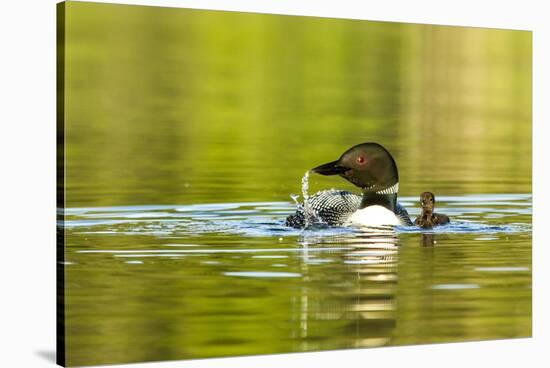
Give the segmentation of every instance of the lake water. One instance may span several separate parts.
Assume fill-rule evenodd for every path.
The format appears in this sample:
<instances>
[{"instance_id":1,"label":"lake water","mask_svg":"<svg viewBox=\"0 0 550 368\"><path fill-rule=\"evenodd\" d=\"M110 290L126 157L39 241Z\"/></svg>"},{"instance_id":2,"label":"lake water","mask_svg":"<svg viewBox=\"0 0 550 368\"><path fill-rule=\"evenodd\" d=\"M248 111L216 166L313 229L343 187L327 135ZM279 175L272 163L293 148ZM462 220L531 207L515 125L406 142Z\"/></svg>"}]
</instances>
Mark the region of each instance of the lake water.
<instances>
[{"instance_id":1,"label":"lake water","mask_svg":"<svg viewBox=\"0 0 550 368\"><path fill-rule=\"evenodd\" d=\"M527 32L183 10L102 4L68 3L66 10L64 61L65 212L60 211L65 242L65 338L68 365L99 364L526 337L531 335L531 34ZM290 194L301 194L301 177L306 170L335 159L350 146L369 140L383 144L393 155L400 171L400 201L414 218L419 212L418 195L426 190L436 193L437 211L449 215L452 224L429 231L416 228L375 229L337 228L298 230L284 227L284 218L296 209ZM309 193L331 188L357 190L340 178L311 174Z\"/></svg>"},{"instance_id":2,"label":"lake water","mask_svg":"<svg viewBox=\"0 0 550 368\"><path fill-rule=\"evenodd\" d=\"M76 208L67 210L67 296L68 348L75 362L79 363L193 358L251 354L522 337L531 335L531 196L526 194L440 197L439 209L453 218L451 225L427 231L418 228L364 229L337 228L317 230L297 230L284 227L283 220L295 207L289 202L271 202ZM401 201L417 214L416 198L404 197Z\"/></svg>"}]
</instances>

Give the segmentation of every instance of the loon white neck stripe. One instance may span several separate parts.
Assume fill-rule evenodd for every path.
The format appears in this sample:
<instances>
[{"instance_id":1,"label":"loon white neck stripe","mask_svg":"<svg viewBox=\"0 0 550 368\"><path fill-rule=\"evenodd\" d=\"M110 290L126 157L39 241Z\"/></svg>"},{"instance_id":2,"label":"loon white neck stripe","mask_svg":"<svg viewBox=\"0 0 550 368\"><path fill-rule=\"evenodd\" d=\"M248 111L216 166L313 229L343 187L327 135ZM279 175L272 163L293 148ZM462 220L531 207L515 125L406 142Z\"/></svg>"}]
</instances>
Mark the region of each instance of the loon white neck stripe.
<instances>
[{"instance_id":1,"label":"loon white neck stripe","mask_svg":"<svg viewBox=\"0 0 550 368\"><path fill-rule=\"evenodd\" d=\"M392 186L376 192L376 194L386 194L384 195L391 194L397 194L398 192L399 183L397 183Z\"/></svg>"}]
</instances>

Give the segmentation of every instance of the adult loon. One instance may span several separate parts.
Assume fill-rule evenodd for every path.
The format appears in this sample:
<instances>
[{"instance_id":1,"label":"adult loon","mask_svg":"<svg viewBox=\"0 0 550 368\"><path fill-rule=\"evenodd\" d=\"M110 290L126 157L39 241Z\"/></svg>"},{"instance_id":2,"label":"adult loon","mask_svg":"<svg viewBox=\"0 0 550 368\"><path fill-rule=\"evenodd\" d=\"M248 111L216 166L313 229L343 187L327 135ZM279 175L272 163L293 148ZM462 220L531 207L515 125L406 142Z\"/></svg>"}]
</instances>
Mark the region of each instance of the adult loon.
<instances>
[{"instance_id":1,"label":"adult loon","mask_svg":"<svg viewBox=\"0 0 550 368\"><path fill-rule=\"evenodd\" d=\"M310 171L323 175L338 175L362 189L362 195L340 190L327 190L316 193L308 198L307 205L315 214L316 220L329 225L357 224L367 226L390 225L413 225L406 209L397 202L398 184L398 172L396 164L390 153L380 144L368 142L357 145L344 152L338 160L315 167ZM286 225L297 228L303 228L306 222L304 208L300 208L286 219Z\"/></svg>"},{"instance_id":2,"label":"adult loon","mask_svg":"<svg viewBox=\"0 0 550 368\"><path fill-rule=\"evenodd\" d=\"M435 198L432 192L423 192L420 196L420 201L422 209L421 215L415 219L415 225L428 229L438 225L443 225L448 223L451 221L447 215L434 213L435 203Z\"/></svg>"}]
</instances>

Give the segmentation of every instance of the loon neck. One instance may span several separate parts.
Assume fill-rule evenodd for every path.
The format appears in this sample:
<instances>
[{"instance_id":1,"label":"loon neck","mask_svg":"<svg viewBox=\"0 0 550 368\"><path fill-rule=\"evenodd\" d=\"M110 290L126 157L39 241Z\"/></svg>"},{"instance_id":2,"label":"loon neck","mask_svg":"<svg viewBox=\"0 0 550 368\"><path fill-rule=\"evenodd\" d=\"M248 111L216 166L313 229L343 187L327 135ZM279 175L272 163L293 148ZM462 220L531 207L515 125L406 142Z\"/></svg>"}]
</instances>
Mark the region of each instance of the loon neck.
<instances>
[{"instance_id":1,"label":"loon neck","mask_svg":"<svg viewBox=\"0 0 550 368\"><path fill-rule=\"evenodd\" d=\"M396 207L398 187L400 185L397 183L393 185L384 189L373 192L374 191L364 190L363 191L362 201L360 205L360 210L368 206L379 205L384 207L394 212Z\"/></svg>"},{"instance_id":2,"label":"loon neck","mask_svg":"<svg viewBox=\"0 0 550 368\"><path fill-rule=\"evenodd\" d=\"M379 194L375 192L363 192L362 200L359 209L362 209L368 206L379 205L384 207L394 212L396 207L397 194Z\"/></svg>"}]
</instances>

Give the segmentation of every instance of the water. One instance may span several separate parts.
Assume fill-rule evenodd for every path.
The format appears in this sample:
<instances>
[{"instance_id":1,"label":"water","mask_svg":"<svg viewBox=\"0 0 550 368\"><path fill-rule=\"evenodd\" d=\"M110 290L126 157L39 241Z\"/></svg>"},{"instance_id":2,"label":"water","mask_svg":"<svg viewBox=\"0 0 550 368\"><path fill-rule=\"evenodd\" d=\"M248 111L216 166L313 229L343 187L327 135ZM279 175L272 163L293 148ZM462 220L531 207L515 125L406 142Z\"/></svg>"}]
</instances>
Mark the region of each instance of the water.
<instances>
[{"instance_id":1,"label":"water","mask_svg":"<svg viewBox=\"0 0 550 368\"><path fill-rule=\"evenodd\" d=\"M526 32L183 10L74 2L67 4L65 62L65 160L66 218L65 287L67 364L80 365L291 352L524 337L531 334L531 34ZM437 198L436 210L450 216L452 224L427 231L412 227L365 229L355 228L289 229L283 219L297 208L288 195L299 192L304 171L336 159L352 145L369 141L381 143L391 152L399 168L400 200L414 217L419 214L418 195L431 190ZM331 188L358 191L341 178L310 174L304 195Z\"/></svg>"},{"instance_id":2,"label":"water","mask_svg":"<svg viewBox=\"0 0 550 368\"><path fill-rule=\"evenodd\" d=\"M518 194L495 195L439 196L438 210L452 217L452 224L427 231L414 226L391 229L330 228L311 230L296 230L284 226L284 218L296 208L292 202L272 202L73 208L67 210L68 334L69 347L75 351L75 361L107 362L105 355L95 354L89 347L99 345L110 361L114 359L151 360L161 355L166 359L411 344L528 336L531 332L531 196ZM413 216L420 214L416 197L400 197ZM267 329L269 333L257 334L257 326ZM100 342L113 340L113 346L105 346ZM176 340L158 339L159 334Z\"/></svg>"}]
</instances>

